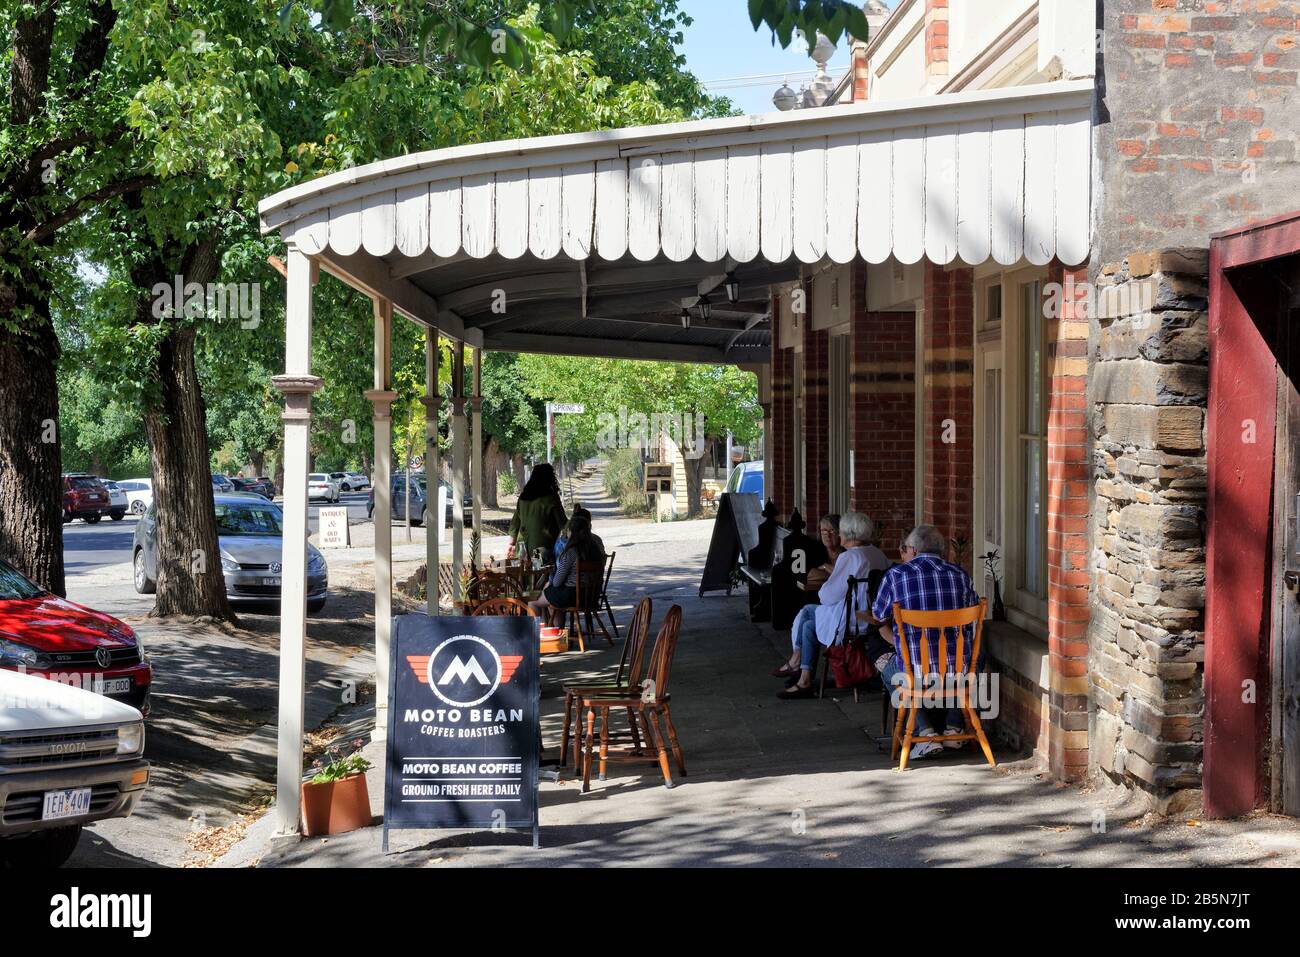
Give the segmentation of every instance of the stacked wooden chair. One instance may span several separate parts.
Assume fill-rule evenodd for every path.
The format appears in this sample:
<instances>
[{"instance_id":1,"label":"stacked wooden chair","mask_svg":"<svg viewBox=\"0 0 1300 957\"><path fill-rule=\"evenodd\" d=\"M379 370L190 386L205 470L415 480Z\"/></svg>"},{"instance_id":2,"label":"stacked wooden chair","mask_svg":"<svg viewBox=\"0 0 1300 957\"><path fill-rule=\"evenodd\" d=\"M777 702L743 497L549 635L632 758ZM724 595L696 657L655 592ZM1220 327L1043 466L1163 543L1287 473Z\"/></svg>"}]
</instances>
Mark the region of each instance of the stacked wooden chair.
<instances>
[{"instance_id":1,"label":"stacked wooden chair","mask_svg":"<svg viewBox=\"0 0 1300 957\"><path fill-rule=\"evenodd\" d=\"M586 712L585 731L585 752L582 765L582 792L588 792L595 745L595 725L599 720L599 778L604 781L608 760L657 761L666 787L674 787L668 754L670 748L680 776L686 777L684 756L669 709L670 700L669 681L681 624L682 608L674 604L666 615L656 640L650 664L648 682L639 690L630 687L629 692L587 693L582 696L581 709ZM634 732L632 748L611 749L611 711L626 710L633 729L639 723L655 753L648 755L639 745L639 733Z\"/></svg>"},{"instance_id":2,"label":"stacked wooden chair","mask_svg":"<svg viewBox=\"0 0 1300 957\"><path fill-rule=\"evenodd\" d=\"M563 688L565 697L560 764L567 761L570 738L572 737L574 770L581 770L581 730L582 722L580 707L584 695L605 693L629 695L639 692L644 670L653 603L651 597L644 597L635 608L616 673L612 679L602 682L565 684ZM639 748L641 739L634 715L629 708L630 735L635 747Z\"/></svg>"},{"instance_id":3,"label":"stacked wooden chair","mask_svg":"<svg viewBox=\"0 0 1300 957\"><path fill-rule=\"evenodd\" d=\"M903 664L904 680L896 689L886 688L885 693L893 698L898 709L892 737L891 760L900 757L899 770L906 770L912 745L919 742L978 741L990 766L997 766L977 712L979 702L973 699L972 690L976 685L976 665L979 659L986 600L982 599L978 605L949 611L915 611L903 609L898 602L893 605L896 634ZM950 662L956 679L944 706L959 707L965 716L968 730L956 735L938 734L920 737L914 734L918 709L933 702L926 700L928 690L916 686L917 664L920 674L946 676L949 670L948 644L945 631L956 628L955 661ZM913 663L905 629L907 625L921 629L919 646L921 661ZM927 634L930 630L937 632L937 661L932 661ZM974 628L968 656L962 636L964 627Z\"/></svg>"}]
</instances>

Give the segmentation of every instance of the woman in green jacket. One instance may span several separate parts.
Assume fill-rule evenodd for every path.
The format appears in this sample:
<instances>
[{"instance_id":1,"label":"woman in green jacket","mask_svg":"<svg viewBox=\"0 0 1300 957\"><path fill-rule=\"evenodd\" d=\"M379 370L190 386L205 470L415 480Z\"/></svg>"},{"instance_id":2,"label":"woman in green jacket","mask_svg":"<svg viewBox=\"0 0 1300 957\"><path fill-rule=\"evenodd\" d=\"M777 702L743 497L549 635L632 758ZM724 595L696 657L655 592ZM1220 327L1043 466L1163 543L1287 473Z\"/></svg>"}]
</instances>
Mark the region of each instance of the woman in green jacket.
<instances>
[{"instance_id":1,"label":"woman in green jacket","mask_svg":"<svg viewBox=\"0 0 1300 957\"><path fill-rule=\"evenodd\" d=\"M540 463L533 468L530 476L519 496L517 507L509 526L510 545L507 555L513 559L519 542L523 542L529 552L542 546L549 561L556 539L569 520L562 504L557 479L550 463Z\"/></svg>"}]
</instances>

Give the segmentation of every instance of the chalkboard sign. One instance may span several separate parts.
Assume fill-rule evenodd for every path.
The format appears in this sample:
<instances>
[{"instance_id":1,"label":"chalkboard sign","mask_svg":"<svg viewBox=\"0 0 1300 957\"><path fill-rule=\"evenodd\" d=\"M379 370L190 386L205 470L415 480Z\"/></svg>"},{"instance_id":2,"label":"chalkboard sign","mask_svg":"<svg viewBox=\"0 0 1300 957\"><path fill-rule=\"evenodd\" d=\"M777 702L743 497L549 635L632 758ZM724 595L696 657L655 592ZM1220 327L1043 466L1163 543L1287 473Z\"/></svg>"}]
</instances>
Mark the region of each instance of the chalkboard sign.
<instances>
[{"instance_id":1,"label":"chalkboard sign","mask_svg":"<svg viewBox=\"0 0 1300 957\"><path fill-rule=\"evenodd\" d=\"M745 555L758 544L758 528L761 518L761 501L758 495L750 493L724 493L721 497L699 591L701 596L708 591L726 590L730 595L732 570L740 556Z\"/></svg>"},{"instance_id":2,"label":"chalkboard sign","mask_svg":"<svg viewBox=\"0 0 1300 957\"><path fill-rule=\"evenodd\" d=\"M411 614L394 618L391 642L384 832L385 852L390 828L531 828L537 846L539 734L539 619L526 616L438 616Z\"/></svg>"}]
</instances>

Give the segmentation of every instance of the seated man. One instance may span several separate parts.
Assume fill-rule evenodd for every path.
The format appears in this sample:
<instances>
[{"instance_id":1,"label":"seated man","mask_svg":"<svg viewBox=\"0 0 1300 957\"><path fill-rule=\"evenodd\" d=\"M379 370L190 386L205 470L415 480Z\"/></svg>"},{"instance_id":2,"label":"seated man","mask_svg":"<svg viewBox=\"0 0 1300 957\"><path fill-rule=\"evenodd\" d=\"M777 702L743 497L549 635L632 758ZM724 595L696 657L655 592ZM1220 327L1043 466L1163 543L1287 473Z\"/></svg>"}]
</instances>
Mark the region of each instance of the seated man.
<instances>
[{"instance_id":1,"label":"seated man","mask_svg":"<svg viewBox=\"0 0 1300 957\"><path fill-rule=\"evenodd\" d=\"M792 630L792 657L771 673L778 677L797 676L792 685L777 696L784 700L813 697L812 674L821 647L836 644L844 637L851 578L856 579L854 605L865 610L868 602L868 576L872 570L889 568L888 558L870 541L874 536L874 527L870 518L861 512L848 512L839 521L839 533L844 549L835 561L829 577L819 590L820 604L805 605L795 618ZM855 635L868 629L855 616L849 626Z\"/></svg>"},{"instance_id":2,"label":"seated man","mask_svg":"<svg viewBox=\"0 0 1300 957\"><path fill-rule=\"evenodd\" d=\"M888 693L905 681L902 658L898 650L898 638L894 633L893 604L897 602L908 611L941 611L965 608L978 604L979 598L965 569L944 559L945 538L934 526L920 525L910 532L901 548L902 564L895 565L885 576L872 608L872 617L879 623L881 636L893 648L878 657L876 664ZM917 742L912 749L908 760L916 760L938 752L944 747L959 749L964 742ZM920 629L907 626L908 652L914 669L920 668ZM961 709L953 708L947 710L945 734L959 734L965 729ZM914 734L921 737L934 735L925 711L921 710L917 715ZM947 664L951 670L956 658L956 629L949 629L945 636L948 647ZM928 639L931 663L939 660L936 636L930 631ZM964 658L970 655L970 635L963 628ZM919 676L921 680L935 680L927 676Z\"/></svg>"}]
</instances>

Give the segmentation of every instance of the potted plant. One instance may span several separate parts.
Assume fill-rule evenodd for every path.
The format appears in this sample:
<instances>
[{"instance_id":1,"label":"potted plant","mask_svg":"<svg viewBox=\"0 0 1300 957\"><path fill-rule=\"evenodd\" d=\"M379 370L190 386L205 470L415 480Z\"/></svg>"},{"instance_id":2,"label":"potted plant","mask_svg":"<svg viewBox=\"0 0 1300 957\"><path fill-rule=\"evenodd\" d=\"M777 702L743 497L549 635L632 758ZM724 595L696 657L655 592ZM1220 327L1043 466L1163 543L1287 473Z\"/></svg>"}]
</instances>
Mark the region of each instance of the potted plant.
<instances>
[{"instance_id":1,"label":"potted plant","mask_svg":"<svg viewBox=\"0 0 1300 957\"><path fill-rule=\"evenodd\" d=\"M346 753L339 746L332 746L326 751L325 761L319 758L313 761L314 776L301 785L303 828L305 836L343 833L371 825L373 819L365 774L372 764L359 753L363 742L358 738L351 743L351 750Z\"/></svg>"},{"instance_id":2,"label":"potted plant","mask_svg":"<svg viewBox=\"0 0 1300 957\"><path fill-rule=\"evenodd\" d=\"M991 581L993 590L992 615L992 621L1006 621L1006 613L1000 589L1000 579L998 573L999 554L997 550L990 550L989 552L978 557L984 562L987 579Z\"/></svg>"}]
</instances>

